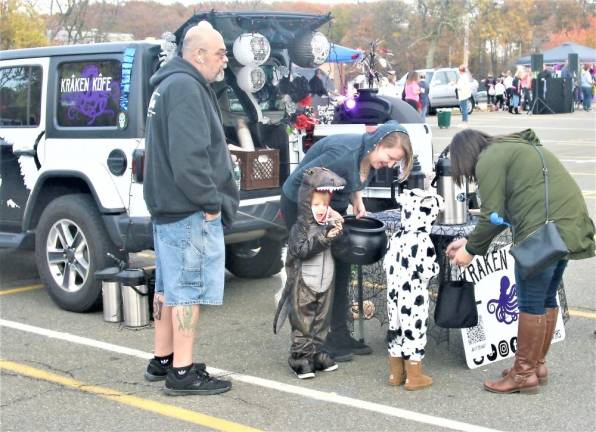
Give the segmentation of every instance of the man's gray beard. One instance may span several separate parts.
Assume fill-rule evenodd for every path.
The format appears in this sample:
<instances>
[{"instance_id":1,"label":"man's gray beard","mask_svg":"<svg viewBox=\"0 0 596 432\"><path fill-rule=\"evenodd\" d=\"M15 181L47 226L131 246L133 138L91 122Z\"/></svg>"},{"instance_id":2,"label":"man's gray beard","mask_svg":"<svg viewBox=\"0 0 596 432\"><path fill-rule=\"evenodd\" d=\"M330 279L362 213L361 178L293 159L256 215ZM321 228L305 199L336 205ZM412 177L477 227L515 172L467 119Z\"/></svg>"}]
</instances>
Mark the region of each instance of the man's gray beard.
<instances>
[{"instance_id":1,"label":"man's gray beard","mask_svg":"<svg viewBox=\"0 0 596 432\"><path fill-rule=\"evenodd\" d=\"M217 75L214 81L216 82L220 82L224 80L225 76L225 71L223 70L221 70Z\"/></svg>"}]
</instances>

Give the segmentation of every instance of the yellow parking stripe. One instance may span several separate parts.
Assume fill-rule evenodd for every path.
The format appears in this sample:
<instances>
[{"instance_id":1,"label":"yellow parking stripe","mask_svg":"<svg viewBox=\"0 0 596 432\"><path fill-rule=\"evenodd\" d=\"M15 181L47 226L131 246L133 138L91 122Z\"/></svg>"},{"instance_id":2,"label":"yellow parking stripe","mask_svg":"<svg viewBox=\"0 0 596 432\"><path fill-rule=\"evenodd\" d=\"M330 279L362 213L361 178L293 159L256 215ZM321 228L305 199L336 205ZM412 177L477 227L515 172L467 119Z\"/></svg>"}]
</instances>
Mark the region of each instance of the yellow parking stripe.
<instances>
[{"instance_id":1,"label":"yellow parking stripe","mask_svg":"<svg viewBox=\"0 0 596 432\"><path fill-rule=\"evenodd\" d=\"M37 290L43 288L44 286L40 284L36 284L36 285L25 286L17 288L0 291L0 296L5 295L9 295L24 292L35 290Z\"/></svg>"},{"instance_id":2,"label":"yellow parking stripe","mask_svg":"<svg viewBox=\"0 0 596 432\"><path fill-rule=\"evenodd\" d=\"M12 371L17 374L54 383L120 403L183 421L220 431L241 432L259 432L259 430L243 425L171 405L124 394L116 390L104 387L89 385L73 379L58 375L49 373L42 370L25 365L5 360L0 359L0 370Z\"/></svg>"},{"instance_id":3,"label":"yellow parking stripe","mask_svg":"<svg viewBox=\"0 0 596 432\"><path fill-rule=\"evenodd\" d=\"M574 316L581 317L585 318L596 319L596 312L581 310L570 308L569 307L569 312L570 316Z\"/></svg>"}]
</instances>

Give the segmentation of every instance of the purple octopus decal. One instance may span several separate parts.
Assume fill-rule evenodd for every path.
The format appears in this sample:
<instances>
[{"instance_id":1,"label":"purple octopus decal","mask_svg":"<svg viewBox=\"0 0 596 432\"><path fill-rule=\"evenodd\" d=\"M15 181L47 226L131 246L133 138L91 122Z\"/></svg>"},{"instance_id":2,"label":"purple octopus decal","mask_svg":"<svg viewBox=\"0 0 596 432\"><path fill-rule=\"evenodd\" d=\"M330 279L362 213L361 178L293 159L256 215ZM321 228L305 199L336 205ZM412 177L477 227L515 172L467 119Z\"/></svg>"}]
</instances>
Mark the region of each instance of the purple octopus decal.
<instances>
[{"instance_id":1,"label":"purple octopus decal","mask_svg":"<svg viewBox=\"0 0 596 432\"><path fill-rule=\"evenodd\" d=\"M487 304L487 311L492 314L494 313L497 321L507 324L511 324L518 319L518 308L517 301L516 284L511 284L509 278L506 276L502 276L500 283L500 293L499 298L490 300Z\"/></svg>"},{"instance_id":2,"label":"purple octopus decal","mask_svg":"<svg viewBox=\"0 0 596 432\"><path fill-rule=\"evenodd\" d=\"M92 64L88 64L81 69L80 77L63 78L61 81L61 103L68 106L67 115L68 119L72 121L76 120L81 115L86 118L87 126L95 125L96 119L104 114L115 118L115 111L109 108L111 106L118 107L120 92L120 83L110 77L103 77L98 65Z\"/></svg>"}]
</instances>

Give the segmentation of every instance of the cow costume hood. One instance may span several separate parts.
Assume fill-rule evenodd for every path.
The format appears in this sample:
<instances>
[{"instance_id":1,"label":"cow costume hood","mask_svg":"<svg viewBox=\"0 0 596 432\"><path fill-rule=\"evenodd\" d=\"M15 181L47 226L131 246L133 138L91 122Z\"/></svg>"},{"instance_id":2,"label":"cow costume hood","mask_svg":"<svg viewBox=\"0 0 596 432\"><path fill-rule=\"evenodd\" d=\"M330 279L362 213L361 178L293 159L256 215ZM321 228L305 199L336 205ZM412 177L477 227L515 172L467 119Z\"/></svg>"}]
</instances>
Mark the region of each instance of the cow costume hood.
<instances>
[{"instance_id":1,"label":"cow costume hood","mask_svg":"<svg viewBox=\"0 0 596 432\"><path fill-rule=\"evenodd\" d=\"M425 191L421 189L413 189L411 190L406 190L400 195L399 204L401 208L401 226L404 231L422 231L430 234L432 224L436 219L440 211L444 211L444 201L443 197L435 193L429 191Z\"/></svg>"}]
</instances>

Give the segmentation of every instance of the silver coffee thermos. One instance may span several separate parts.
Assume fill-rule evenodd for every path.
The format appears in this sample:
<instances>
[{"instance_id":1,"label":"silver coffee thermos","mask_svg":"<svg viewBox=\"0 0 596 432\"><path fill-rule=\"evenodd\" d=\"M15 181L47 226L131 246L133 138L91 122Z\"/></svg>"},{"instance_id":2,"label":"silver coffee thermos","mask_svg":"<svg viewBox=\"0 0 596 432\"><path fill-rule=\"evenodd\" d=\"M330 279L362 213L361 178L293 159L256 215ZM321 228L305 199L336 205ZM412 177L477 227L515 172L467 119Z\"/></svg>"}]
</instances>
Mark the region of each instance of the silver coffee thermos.
<instances>
[{"instance_id":1,"label":"silver coffee thermos","mask_svg":"<svg viewBox=\"0 0 596 432\"><path fill-rule=\"evenodd\" d=\"M147 326L150 320L149 311L149 291L147 281L147 275L143 269L124 269L115 276L121 285L122 302L124 326L129 327L140 327Z\"/></svg>"},{"instance_id":2,"label":"silver coffee thermos","mask_svg":"<svg viewBox=\"0 0 596 432\"><path fill-rule=\"evenodd\" d=\"M457 186L451 176L451 163L445 152L440 155L435 167L435 177L431 185L437 188L437 193L443 197L445 202L445 210L438 214L437 223L443 225L451 225L466 224L468 220L467 197L466 191L467 189L465 179L462 186Z\"/></svg>"}]
</instances>

